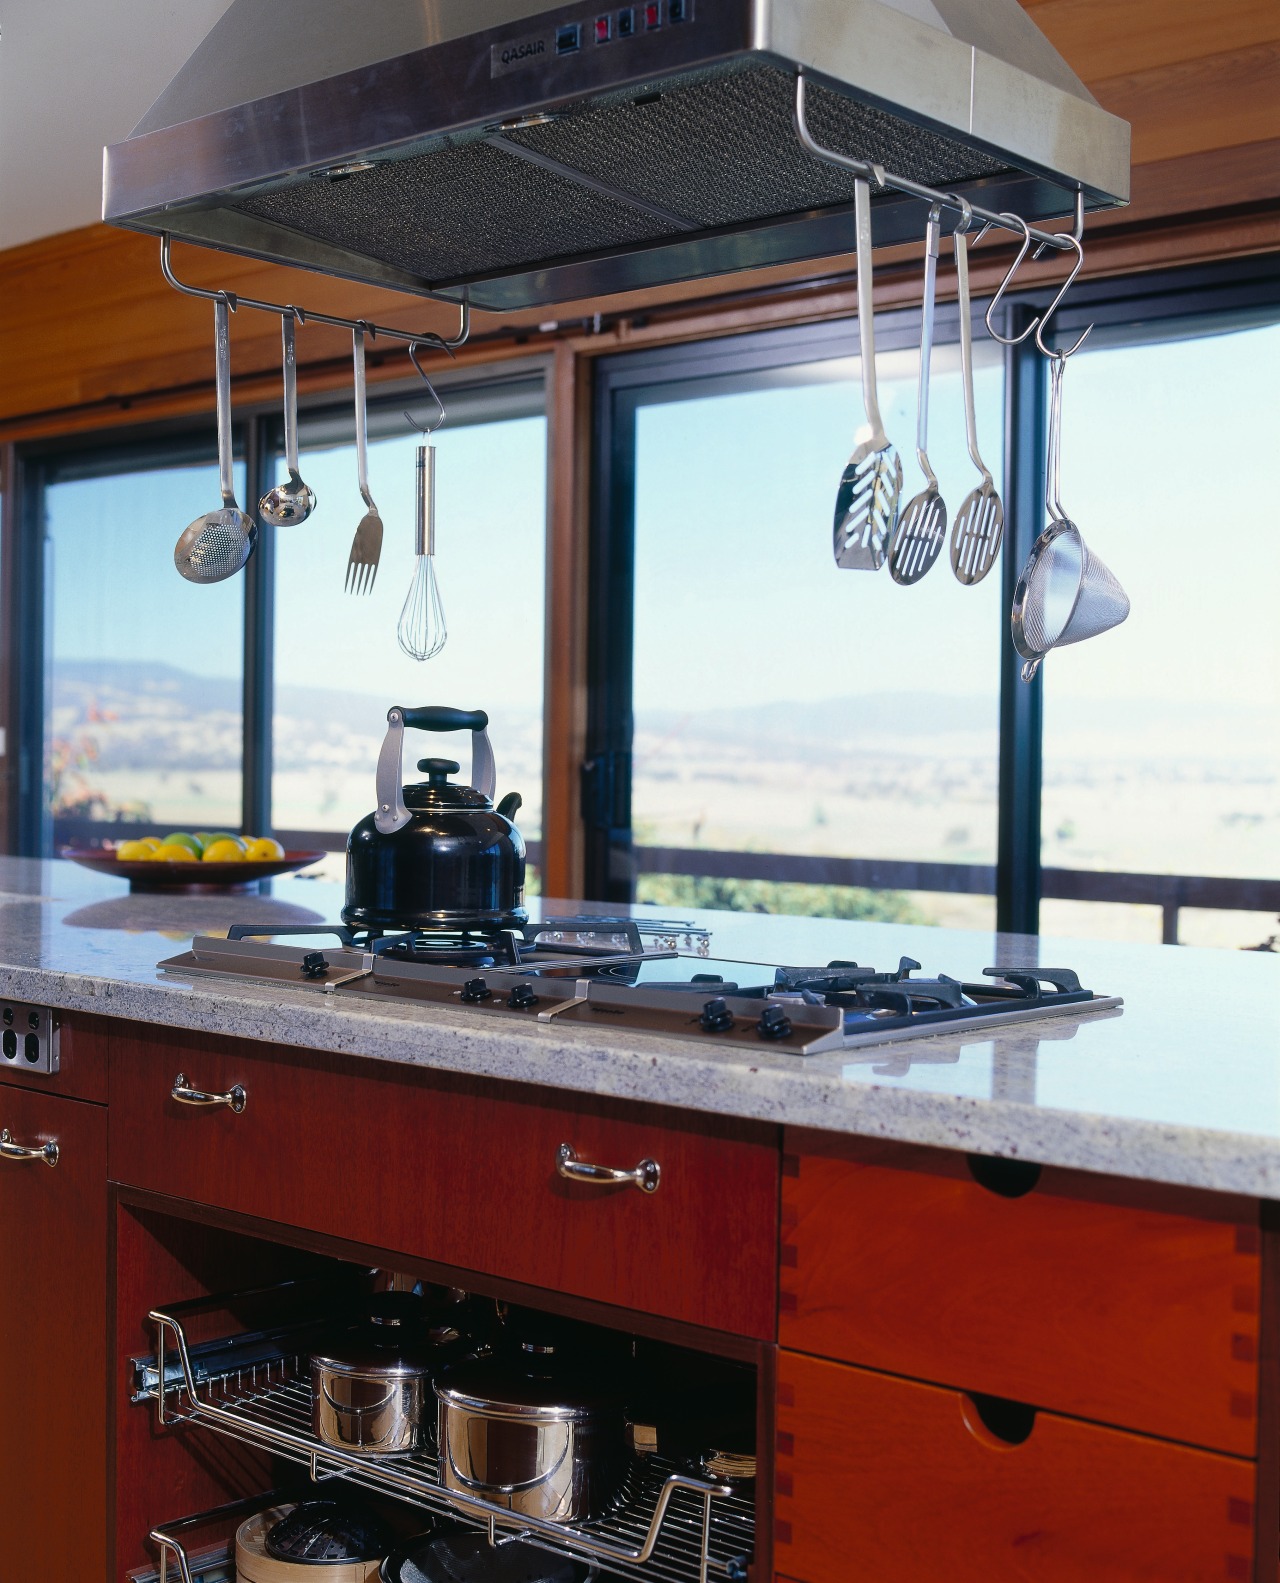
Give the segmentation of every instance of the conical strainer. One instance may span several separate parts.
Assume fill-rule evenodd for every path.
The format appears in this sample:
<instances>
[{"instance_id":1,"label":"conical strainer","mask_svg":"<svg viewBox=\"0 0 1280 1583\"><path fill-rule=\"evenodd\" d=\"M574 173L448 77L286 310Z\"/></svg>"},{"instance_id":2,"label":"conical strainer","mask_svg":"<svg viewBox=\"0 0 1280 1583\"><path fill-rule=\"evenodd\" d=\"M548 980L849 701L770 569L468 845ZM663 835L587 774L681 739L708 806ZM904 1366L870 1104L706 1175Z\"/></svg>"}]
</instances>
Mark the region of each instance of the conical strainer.
<instances>
[{"instance_id":1,"label":"conical strainer","mask_svg":"<svg viewBox=\"0 0 1280 1583\"><path fill-rule=\"evenodd\" d=\"M1066 356L1058 351L1052 365L1046 503L1051 520L1037 540L1017 582L1012 609L1012 635L1015 648L1023 658L1022 680L1030 682L1049 650L1092 638L1122 623L1130 612L1130 602L1119 582L1104 562L1089 550L1078 528L1067 518L1060 501L1061 422L1062 385Z\"/></svg>"}]
</instances>

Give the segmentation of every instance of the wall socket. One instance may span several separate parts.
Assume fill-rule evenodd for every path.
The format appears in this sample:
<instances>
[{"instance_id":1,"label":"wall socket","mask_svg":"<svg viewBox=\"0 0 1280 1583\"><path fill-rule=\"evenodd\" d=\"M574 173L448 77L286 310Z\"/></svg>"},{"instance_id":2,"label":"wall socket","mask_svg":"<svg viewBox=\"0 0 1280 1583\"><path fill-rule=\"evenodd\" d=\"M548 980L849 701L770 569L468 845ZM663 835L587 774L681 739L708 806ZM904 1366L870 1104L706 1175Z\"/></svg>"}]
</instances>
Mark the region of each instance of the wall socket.
<instances>
[{"instance_id":1,"label":"wall socket","mask_svg":"<svg viewBox=\"0 0 1280 1583\"><path fill-rule=\"evenodd\" d=\"M0 1076L6 1069L51 1075L60 1071L59 1014L51 1008L0 999Z\"/></svg>"}]
</instances>

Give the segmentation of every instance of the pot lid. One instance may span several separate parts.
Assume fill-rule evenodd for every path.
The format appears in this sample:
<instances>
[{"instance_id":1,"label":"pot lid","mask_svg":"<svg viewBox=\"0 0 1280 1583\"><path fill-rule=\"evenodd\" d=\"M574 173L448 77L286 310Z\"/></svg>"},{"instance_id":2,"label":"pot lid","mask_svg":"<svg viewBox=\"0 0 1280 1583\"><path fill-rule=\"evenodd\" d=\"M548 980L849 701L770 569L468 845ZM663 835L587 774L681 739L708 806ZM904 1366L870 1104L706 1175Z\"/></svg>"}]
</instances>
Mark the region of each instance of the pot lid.
<instances>
[{"instance_id":1,"label":"pot lid","mask_svg":"<svg viewBox=\"0 0 1280 1583\"><path fill-rule=\"evenodd\" d=\"M457 761L441 758L425 758L417 761L417 769L428 776L427 781L404 786L403 791L405 806L412 810L437 810L456 809L489 811L493 806L492 801L474 788L450 782L448 777L459 772L460 766Z\"/></svg>"},{"instance_id":2,"label":"pot lid","mask_svg":"<svg viewBox=\"0 0 1280 1583\"><path fill-rule=\"evenodd\" d=\"M319 1500L300 1504L276 1523L265 1535L265 1550L273 1559L313 1565L329 1563L375 1561L385 1556L393 1543L392 1533L381 1520L353 1505L333 1500Z\"/></svg>"},{"instance_id":3,"label":"pot lid","mask_svg":"<svg viewBox=\"0 0 1280 1583\"><path fill-rule=\"evenodd\" d=\"M517 1358L465 1360L445 1370L433 1386L438 1397L444 1404L501 1417L541 1421L568 1422L585 1421L620 1410L620 1397L615 1391L580 1370L568 1368L556 1355L553 1347L522 1349Z\"/></svg>"}]
</instances>

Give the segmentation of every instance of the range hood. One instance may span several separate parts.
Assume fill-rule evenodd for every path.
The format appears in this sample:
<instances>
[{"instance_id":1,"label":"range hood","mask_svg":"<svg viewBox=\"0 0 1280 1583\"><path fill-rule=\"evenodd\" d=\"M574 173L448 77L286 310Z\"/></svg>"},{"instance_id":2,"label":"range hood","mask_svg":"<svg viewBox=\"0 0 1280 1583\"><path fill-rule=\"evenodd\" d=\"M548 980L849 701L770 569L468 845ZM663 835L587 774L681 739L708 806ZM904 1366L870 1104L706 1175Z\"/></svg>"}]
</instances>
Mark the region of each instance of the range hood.
<instances>
[{"instance_id":1,"label":"range hood","mask_svg":"<svg viewBox=\"0 0 1280 1583\"><path fill-rule=\"evenodd\" d=\"M550 10L543 0L236 0L129 138L104 152L104 219L117 225L503 312L828 255L852 246L853 177L802 149L792 117L797 70L806 73L809 127L827 147L1034 222L1070 213L1081 192L1087 209L1128 201L1129 126L1103 110L1014 0L644 0L636 5L574 0ZM872 207L877 246L923 237L925 205L888 191Z\"/></svg>"}]
</instances>

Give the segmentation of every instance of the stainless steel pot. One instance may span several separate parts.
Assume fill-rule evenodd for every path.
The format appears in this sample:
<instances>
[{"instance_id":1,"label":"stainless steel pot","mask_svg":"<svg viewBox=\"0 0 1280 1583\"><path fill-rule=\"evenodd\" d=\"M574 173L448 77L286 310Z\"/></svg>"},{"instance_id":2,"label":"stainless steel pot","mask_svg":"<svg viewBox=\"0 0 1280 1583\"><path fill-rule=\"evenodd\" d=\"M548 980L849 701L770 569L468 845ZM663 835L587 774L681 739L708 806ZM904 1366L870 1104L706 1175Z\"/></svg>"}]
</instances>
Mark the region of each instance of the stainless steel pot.
<instances>
[{"instance_id":1,"label":"stainless steel pot","mask_svg":"<svg viewBox=\"0 0 1280 1583\"><path fill-rule=\"evenodd\" d=\"M420 1297L395 1291L375 1298L363 1323L357 1329L334 1338L310 1357L313 1432L324 1444L369 1457L409 1454L427 1445L434 1428L432 1376L467 1346L465 1340L452 1325L428 1324L428 1309Z\"/></svg>"},{"instance_id":2,"label":"stainless steel pot","mask_svg":"<svg viewBox=\"0 0 1280 1583\"><path fill-rule=\"evenodd\" d=\"M603 1515L616 1495L625 1469L624 1416L619 1399L571 1376L550 1346L524 1345L518 1363L489 1359L460 1365L445 1372L435 1385L439 1414L440 1477L445 1490L473 1496L525 1515L553 1522L577 1522Z\"/></svg>"}]
</instances>

